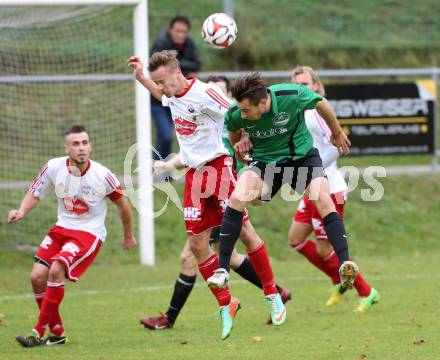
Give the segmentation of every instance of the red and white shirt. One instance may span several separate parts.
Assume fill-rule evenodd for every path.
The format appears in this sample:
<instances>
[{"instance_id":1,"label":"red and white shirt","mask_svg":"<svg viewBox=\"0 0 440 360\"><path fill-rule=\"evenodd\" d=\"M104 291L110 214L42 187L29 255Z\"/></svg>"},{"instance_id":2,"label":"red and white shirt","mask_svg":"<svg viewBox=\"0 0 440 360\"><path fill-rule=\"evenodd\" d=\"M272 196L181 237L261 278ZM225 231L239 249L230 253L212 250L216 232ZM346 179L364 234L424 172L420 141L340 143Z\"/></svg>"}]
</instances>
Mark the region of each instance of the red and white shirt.
<instances>
[{"instance_id":1,"label":"red and white shirt","mask_svg":"<svg viewBox=\"0 0 440 360\"><path fill-rule=\"evenodd\" d=\"M207 84L194 78L189 78L190 83L183 93L169 98L165 96L162 97L162 105L170 108L175 127L180 149L180 159L181 163L192 168L197 168L214 159L220 156L229 154L222 141L222 133L224 125L224 114L232 103L217 86L211 84Z\"/></svg>"},{"instance_id":2,"label":"red and white shirt","mask_svg":"<svg viewBox=\"0 0 440 360\"><path fill-rule=\"evenodd\" d=\"M43 197L50 185L54 187L58 202L57 225L63 228L86 231L93 234L103 241L105 241L106 234L105 221L107 210L107 197L113 201L117 200L123 196L119 181L111 171L97 162L89 160L86 169L78 176L73 175L69 169L69 157L61 157L49 160L43 167L38 176L29 189L34 196L41 199Z\"/></svg>"},{"instance_id":3,"label":"red and white shirt","mask_svg":"<svg viewBox=\"0 0 440 360\"><path fill-rule=\"evenodd\" d=\"M313 139L314 147L318 149L324 167L324 171L327 176L329 184L329 190L330 194L333 194L345 191L348 189L347 185L337 166L337 160L339 156L339 153L336 147L330 142L331 131L326 123L315 109L305 111L305 117L306 125Z\"/></svg>"}]
</instances>

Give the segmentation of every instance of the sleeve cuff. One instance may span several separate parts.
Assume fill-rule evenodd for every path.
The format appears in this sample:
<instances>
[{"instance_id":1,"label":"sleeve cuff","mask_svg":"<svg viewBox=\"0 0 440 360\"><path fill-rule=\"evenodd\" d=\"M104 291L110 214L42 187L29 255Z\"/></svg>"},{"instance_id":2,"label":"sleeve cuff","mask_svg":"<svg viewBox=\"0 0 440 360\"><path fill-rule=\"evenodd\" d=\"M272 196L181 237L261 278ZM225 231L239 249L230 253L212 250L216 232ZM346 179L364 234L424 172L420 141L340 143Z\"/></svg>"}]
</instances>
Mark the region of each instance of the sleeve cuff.
<instances>
[{"instance_id":1,"label":"sleeve cuff","mask_svg":"<svg viewBox=\"0 0 440 360\"><path fill-rule=\"evenodd\" d=\"M116 190L106 196L113 202L118 200L122 198L124 195L123 191L121 187L118 187Z\"/></svg>"}]
</instances>

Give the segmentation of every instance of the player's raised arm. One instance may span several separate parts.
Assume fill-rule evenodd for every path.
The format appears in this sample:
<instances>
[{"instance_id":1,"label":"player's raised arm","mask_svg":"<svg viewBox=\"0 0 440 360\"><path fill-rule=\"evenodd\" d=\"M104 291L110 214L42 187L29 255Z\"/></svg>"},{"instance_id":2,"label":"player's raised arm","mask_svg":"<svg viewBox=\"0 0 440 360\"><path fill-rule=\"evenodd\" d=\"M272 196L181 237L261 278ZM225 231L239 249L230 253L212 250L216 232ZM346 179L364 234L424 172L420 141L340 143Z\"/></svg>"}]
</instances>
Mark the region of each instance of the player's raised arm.
<instances>
[{"instance_id":1,"label":"player's raised arm","mask_svg":"<svg viewBox=\"0 0 440 360\"><path fill-rule=\"evenodd\" d=\"M14 209L10 209L8 216L8 223L13 223L18 221L22 219L29 212L38 205L38 204L40 200L39 198L35 196L29 191L24 197L18 210Z\"/></svg>"},{"instance_id":2,"label":"player's raised arm","mask_svg":"<svg viewBox=\"0 0 440 360\"><path fill-rule=\"evenodd\" d=\"M325 98L317 103L316 108L318 112L325 121L329 127L332 133L331 140L332 144L336 146L338 150L341 155L347 155L349 152L349 147L351 144L338 122L335 114L328 101Z\"/></svg>"},{"instance_id":3,"label":"player's raised arm","mask_svg":"<svg viewBox=\"0 0 440 360\"><path fill-rule=\"evenodd\" d=\"M160 102L162 98L162 94L158 87L152 80L147 78L144 74L143 70L144 64L140 57L136 56L131 56L127 61L129 68L133 69L133 74L136 80L140 82L151 94L153 96Z\"/></svg>"}]
</instances>

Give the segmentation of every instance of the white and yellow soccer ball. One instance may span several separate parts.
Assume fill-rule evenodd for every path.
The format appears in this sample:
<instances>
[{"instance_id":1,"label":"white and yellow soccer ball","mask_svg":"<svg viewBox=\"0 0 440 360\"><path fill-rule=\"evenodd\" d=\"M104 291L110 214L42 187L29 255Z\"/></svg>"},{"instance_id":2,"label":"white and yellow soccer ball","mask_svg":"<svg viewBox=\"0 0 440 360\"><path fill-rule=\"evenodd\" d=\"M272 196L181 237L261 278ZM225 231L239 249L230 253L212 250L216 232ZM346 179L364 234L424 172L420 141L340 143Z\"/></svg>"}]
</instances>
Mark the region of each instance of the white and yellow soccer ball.
<instances>
[{"instance_id":1,"label":"white and yellow soccer ball","mask_svg":"<svg viewBox=\"0 0 440 360\"><path fill-rule=\"evenodd\" d=\"M222 13L215 13L206 18L202 26L202 37L205 42L211 47L219 49L225 48L231 45L235 40L237 36L237 27L235 22L233 18L226 14Z\"/></svg>"}]
</instances>

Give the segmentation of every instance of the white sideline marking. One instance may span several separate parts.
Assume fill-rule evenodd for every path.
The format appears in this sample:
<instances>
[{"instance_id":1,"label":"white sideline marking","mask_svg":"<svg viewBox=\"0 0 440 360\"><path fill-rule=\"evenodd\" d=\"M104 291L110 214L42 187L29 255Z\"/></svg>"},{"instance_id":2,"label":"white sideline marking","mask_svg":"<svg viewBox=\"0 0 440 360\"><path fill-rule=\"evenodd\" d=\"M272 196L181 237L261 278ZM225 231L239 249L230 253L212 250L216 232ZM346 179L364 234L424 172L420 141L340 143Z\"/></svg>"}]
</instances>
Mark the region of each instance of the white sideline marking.
<instances>
[{"instance_id":1,"label":"white sideline marking","mask_svg":"<svg viewBox=\"0 0 440 360\"><path fill-rule=\"evenodd\" d=\"M146 286L142 287L121 289L105 290L72 291L67 293L67 297L90 296L98 296L104 294L128 293L151 292L170 289L174 286L174 282L170 285ZM434 274L413 274L379 275L368 275L368 279L404 280L407 281L421 279L427 279L438 278L440 277L440 273ZM294 276L292 277L281 277L277 278L280 282L301 281L314 281L318 282L327 280L326 276ZM30 299L34 297L30 292L25 294L10 295L0 296L0 302L5 301L13 300ZM238 285L249 284L249 282L244 280L232 280L229 282L233 285ZM195 283L196 288L206 287L206 284L202 283Z\"/></svg>"}]
</instances>

